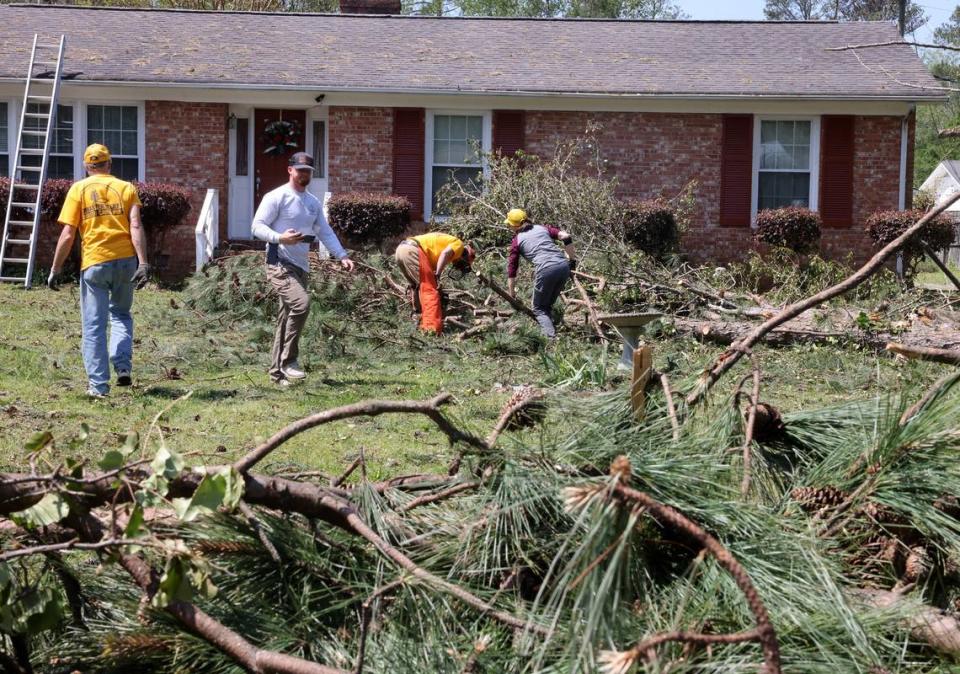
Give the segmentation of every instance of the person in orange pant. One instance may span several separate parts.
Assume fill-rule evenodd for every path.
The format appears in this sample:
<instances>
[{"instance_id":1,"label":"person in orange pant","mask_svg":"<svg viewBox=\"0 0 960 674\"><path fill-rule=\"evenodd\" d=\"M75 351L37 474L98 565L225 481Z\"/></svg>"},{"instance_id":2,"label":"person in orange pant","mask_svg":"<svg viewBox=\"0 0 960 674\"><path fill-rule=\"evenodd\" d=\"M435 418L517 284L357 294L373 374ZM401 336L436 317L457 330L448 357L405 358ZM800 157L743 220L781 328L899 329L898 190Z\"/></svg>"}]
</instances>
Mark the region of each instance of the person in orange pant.
<instances>
[{"instance_id":1,"label":"person in orange pant","mask_svg":"<svg viewBox=\"0 0 960 674\"><path fill-rule=\"evenodd\" d=\"M420 325L422 330L438 333L442 332L443 320L439 289L439 279L444 269L449 265L465 270L469 269L476 257L473 247L454 236L440 232L431 232L406 239L398 245L395 256L401 271L413 290L413 302L415 309L421 314Z\"/></svg>"}]
</instances>

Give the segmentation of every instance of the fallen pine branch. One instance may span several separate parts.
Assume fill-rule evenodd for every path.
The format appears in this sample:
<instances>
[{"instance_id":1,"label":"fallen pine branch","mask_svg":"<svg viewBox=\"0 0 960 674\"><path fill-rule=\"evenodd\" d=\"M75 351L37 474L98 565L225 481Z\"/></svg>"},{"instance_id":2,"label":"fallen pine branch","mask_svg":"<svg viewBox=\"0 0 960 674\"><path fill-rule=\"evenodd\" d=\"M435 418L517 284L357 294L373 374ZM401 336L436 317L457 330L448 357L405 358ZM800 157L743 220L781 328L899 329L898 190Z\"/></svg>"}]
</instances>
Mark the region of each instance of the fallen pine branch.
<instances>
[{"instance_id":1,"label":"fallen pine branch","mask_svg":"<svg viewBox=\"0 0 960 674\"><path fill-rule=\"evenodd\" d=\"M536 316L532 310L524 303L518 299L512 296L487 274L478 271L474 271L478 280L489 288L519 312L536 321Z\"/></svg>"},{"instance_id":2,"label":"fallen pine branch","mask_svg":"<svg viewBox=\"0 0 960 674\"><path fill-rule=\"evenodd\" d=\"M886 343L885 349L890 352L912 359L918 359L953 365L960 365L960 350L915 346L894 342Z\"/></svg>"},{"instance_id":3,"label":"fallen pine branch","mask_svg":"<svg viewBox=\"0 0 960 674\"><path fill-rule=\"evenodd\" d=\"M749 492L751 477L751 467L752 445L759 401L760 381L760 371L755 359L752 373L753 385L744 441L742 449L743 465L743 475L741 483L741 496L746 497Z\"/></svg>"}]
</instances>

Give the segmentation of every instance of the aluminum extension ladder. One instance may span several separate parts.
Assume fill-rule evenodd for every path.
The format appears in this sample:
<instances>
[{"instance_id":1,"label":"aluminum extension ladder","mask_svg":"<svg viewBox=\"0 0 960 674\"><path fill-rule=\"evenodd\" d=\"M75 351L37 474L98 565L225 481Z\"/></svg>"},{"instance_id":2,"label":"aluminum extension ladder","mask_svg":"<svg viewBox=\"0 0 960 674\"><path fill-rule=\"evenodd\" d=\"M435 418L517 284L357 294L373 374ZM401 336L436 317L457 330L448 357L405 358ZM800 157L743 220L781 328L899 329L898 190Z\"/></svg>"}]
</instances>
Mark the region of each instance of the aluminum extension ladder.
<instances>
[{"instance_id":1,"label":"aluminum extension ladder","mask_svg":"<svg viewBox=\"0 0 960 674\"><path fill-rule=\"evenodd\" d=\"M38 35L34 35L19 126L0 250L0 281L22 283L25 288L31 288L36 247L40 221L40 202L42 186L46 178L51 141L53 134L62 69L65 39L62 34L57 44L44 43Z\"/></svg>"}]
</instances>

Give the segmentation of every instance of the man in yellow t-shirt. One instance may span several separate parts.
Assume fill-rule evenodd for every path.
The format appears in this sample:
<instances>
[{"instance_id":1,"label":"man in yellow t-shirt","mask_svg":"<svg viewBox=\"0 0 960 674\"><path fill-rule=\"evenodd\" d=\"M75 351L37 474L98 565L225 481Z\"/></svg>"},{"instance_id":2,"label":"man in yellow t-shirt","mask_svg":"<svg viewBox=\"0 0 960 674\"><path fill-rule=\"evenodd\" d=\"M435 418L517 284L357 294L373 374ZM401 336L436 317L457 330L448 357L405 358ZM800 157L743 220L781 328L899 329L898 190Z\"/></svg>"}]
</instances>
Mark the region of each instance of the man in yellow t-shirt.
<instances>
[{"instance_id":1,"label":"man in yellow t-shirt","mask_svg":"<svg viewBox=\"0 0 960 674\"><path fill-rule=\"evenodd\" d=\"M422 309L421 329L437 332L442 331L442 314L437 286L441 273L450 264L464 270L469 269L474 260L474 249L455 236L439 232L432 232L406 239L400 243L395 253L395 258L401 270L413 290L413 305L418 314Z\"/></svg>"},{"instance_id":2,"label":"man in yellow t-shirt","mask_svg":"<svg viewBox=\"0 0 960 674\"><path fill-rule=\"evenodd\" d=\"M58 290L62 266L79 232L81 243L81 287L82 353L88 380L88 396L103 399L109 392L110 362L117 373L117 386L131 386L133 327L131 311L134 287L142 288L149 278L150 266L147 261L145 233L140 218L140 201L133 184L111 176L111 154L102 144L92 144L84 151L84 164L88 177L73 184L67 194L58 221L63 225L47 284L51 290ZM109 342L107 332L108 322L110 327Z\"/></svg>"}]
</instances>

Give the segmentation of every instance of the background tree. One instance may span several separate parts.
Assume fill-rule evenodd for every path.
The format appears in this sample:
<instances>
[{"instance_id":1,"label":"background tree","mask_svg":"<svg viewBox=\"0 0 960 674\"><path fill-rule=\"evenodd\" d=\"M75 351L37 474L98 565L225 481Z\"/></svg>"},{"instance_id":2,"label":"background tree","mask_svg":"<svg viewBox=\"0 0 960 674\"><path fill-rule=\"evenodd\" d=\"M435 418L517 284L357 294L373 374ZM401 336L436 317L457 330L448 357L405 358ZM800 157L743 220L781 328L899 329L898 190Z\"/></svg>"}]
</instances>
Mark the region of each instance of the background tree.
<instances>
[{"instance_id":1,"label":"background tree","mask_svg":"<svg viewBox=\"0 0 960 674\"><path fill-rule=\"evenodd\" d=\"M683 19L688 17L673 0L403 0L403 12L411 14L446 16L538 17L542 18L563 17L590 18L621 18L655 20Z\"/></svg>"},{"instance_id":2,"label":"background tree","mask_svg":"<svg viewBox=\"0 0 960 674\"><path fill-rule=\"evenodd\" d=\"M944 105L918 106L915 148L914 186L918 187L941 160L960 158L960 138L940 138L939 130L960 126L960 95L951 92L950 100ZM923 57L933 75L947 87L960 87L960 53L947 50L928 49L923 51ZM934 30L934 42L948 46L960 47L960 6L957 6L948 20Z\"/></svg>"},{"instance_id":3,"label":"background tree","mask_svg":"<svg viewBox=\"0 0 960 674\"><path fill-rule=\"evenodd\" d=\"M828 18L845 21L897 21L899 17L899 0L828 0L826 6L832 6L833 12L828 14L823 18ZM927 22L928 18L922 7L911 0L907 0L905 33L913 33Z\"/></svg>"},{"instance_id":4,"label":"background tree","mask_svg":"<svg viewBox=\"0 0 960 674\"><path fill-rule=\"evenodd\" d=\"M825 11L829 9L826 5L834 4L826 0L766 0L764 11L766 20L792 21L809 20L817 20L825 18Z\"/></svg>"}]
</instances>

